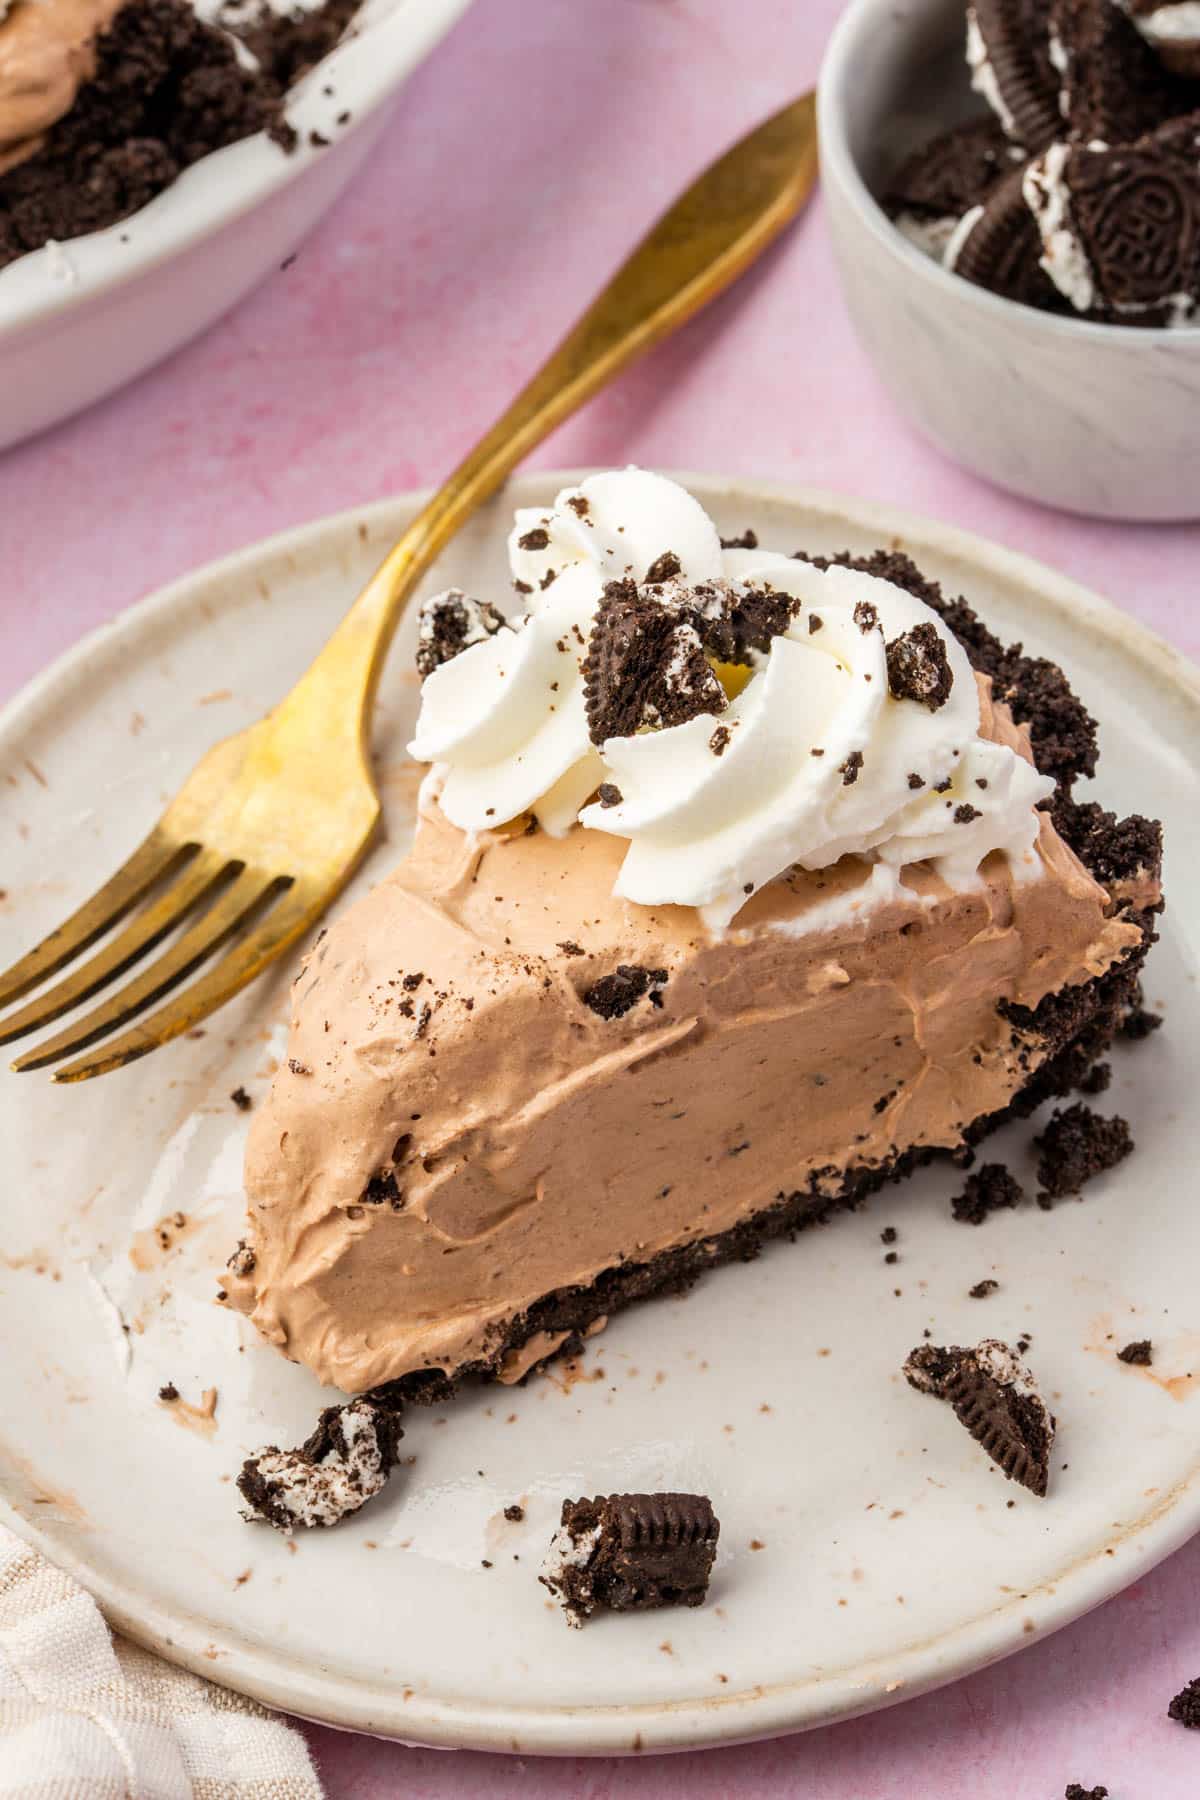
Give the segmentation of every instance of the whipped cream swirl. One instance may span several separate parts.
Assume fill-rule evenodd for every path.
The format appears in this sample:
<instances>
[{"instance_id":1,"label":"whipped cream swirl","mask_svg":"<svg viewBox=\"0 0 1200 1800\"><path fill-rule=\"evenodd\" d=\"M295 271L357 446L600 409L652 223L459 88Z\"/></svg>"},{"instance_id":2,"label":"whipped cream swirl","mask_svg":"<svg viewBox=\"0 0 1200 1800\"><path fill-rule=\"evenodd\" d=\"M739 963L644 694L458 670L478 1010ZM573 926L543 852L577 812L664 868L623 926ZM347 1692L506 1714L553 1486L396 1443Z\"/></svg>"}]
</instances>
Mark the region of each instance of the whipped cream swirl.
<instances>
[{"instance_id":1,"label":"whipped cream swirl","mask_svg":"<svg viewBox=\"0 0 1200 1800\"><path fill-rule=\"evenodd\" d=\"M757 548L722 549L715 527L693 497L661 476L631 469L597 476L559 495L550 512L520 511L509 545L514 580L526 603L525 615L454 657L426 678L413 755L438 765L442 810L460 829L479 832L533 809L545 829L560 832L579 822L629 841L615 891L635 903L697 906L714 929L728 924L750 894L794 865L815 871L851 854L875 862L874 891L895 890L903 864L929 860L951 886L971 885L985 856L1003 850L1023 874L1036 874L1037 806L1055 787L1010 748L981 737L979 688L964 650L931 608L891 582L840 567L826 569ZM693 588L713 583L736 598L764 588L792 599L790 624L764 650L750 649L724 710L593 744L589 739L583 668L587 644L607 582L631 577L652 603L683 606ZM936 705L893 692L888 649L915 631L936 646L947 681Z\"/></svg>"}]
</instances>

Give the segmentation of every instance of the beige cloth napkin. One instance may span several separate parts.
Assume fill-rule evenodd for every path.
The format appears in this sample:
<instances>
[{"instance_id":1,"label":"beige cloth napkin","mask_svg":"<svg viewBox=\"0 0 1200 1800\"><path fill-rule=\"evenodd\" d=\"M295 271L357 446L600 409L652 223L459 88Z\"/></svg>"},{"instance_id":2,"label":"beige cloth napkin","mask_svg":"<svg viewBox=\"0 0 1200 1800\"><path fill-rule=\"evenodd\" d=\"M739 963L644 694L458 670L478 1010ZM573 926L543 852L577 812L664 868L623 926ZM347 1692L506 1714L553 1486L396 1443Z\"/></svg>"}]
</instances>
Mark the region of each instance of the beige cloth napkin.
<instances>
[{"instance_id":1,"label":"beige cloth napkin","mask_svg":"<svg viewBox=\"0 0 1200 1800\"><path fill-rule=\"evenodd\" d=\"M257 1704L178 1669L110 1633L94 1601L77 1584L0 1525L0 1800L321 1800L321 1786L300 1733Z\"/></svg>"}]
</instances>

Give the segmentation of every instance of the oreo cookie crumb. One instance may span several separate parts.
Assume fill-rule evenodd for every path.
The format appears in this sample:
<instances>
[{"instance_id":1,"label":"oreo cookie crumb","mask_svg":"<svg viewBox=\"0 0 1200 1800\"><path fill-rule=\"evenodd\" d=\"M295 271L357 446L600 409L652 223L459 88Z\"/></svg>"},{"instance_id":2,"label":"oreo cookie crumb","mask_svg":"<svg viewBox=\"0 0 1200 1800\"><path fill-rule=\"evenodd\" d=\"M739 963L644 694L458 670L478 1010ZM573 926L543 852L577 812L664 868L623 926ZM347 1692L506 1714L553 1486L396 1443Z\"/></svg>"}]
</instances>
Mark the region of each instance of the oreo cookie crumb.
<instances>
[{"instance_id":1,"label":"oreo cookie crumb","mask_svg":"<svg viewBox=\"0 0 1200 1800\"><path fill-rule=\"evenodd\" d=\"M239 1111L248 1111L252 1109L253 1101L244 1086L238 1086L229 1096L231 1101Z\"/></svg>"},{"instance_id":2,"label":"oreo cookie crumb","mask_svg":"<svg viewBox=\"0 0 1200 1800\"><path fill-rule=\"evenodd\" d=\"M158 1389L158 1399L165 1403L172 1403L179 1399L179 1391L173 1382L169 1381Z\"/></svg>"},{"instance_id":3,"label":"oreo cookie crumb","mask_svg":"<svg viewBox=\"0 0 1200 1800\"><path fill-rule=\"evenodd\" d=\"M742 549L753 550L758 548L759 540L756 532L752 528L748 528L738 536L722 537L720 541L722 549Z\"/></svg>"},{"instance_id":4,"label":"oreo cookie crumb","mask_svg":"<svg viewBox=\"0 0 1200 1800\"><path fill-rule=\"evenodd\" d=\"M729 706L723 687L706 658L696 623L690 612L640 590L632 581L609 582L591 630L583 665L585 704L591 741L599 746L609 738L631 736L644 726L672 727L704 713L719 714Z\"/></svg>"},{"instance_id":5,"label":"oreo cookie crumb","mask_svg":"<svg viewBox=\"0 0 1200 1800\"><path fill-rule=\"evenodd\" d=\"M1078 1084L1078 1091L1092 1097L1098 1096L1109 1089L1112 1079L1112 1065L1104 1061L1096 1063L1083 1077Z\"/></svg>"},{"instance_id":6,"label":"oreo cookie crumb","mask_svg":"<svg viewBox=\"0 0 1200 1800\"><path fill-rule=\"evenodd\" d=\"M697 1607L705 1601L721 1528L707 1496L666 1493L615 1496L563 1501L560 1528L552 1540L539 1579L561 1602L569 1624L580 1627L600 1608L616 1612L653 1610L678 1605Z\"/></svg>"},{"instance_id":7,"label":"oreo cookie crumb","mask_svg":"<svg viewBox=\"0 0 1200 1800\"><path fill-rule=\"evenodd\" d=\"M506 619L492 603L467 596L461 589L452 588L423 601L418 616L418 643L415 666L423 679L468 648L489 638L507 625Z\"/></svg>"},{"instance_id":8,"label":"oreo cookie crumb","mask_svg":"<svg viewBox=\"0 0 1200 1800\"><path fill-rule=\"evenodd\" d=\"M1102 1785L1087 1789L1083 1788L1081 1784L1073 1782L1067 1785L1065 1792L1065 1800L1109 1800L1109 1789Z\"/></svg>"},{"instance_id":9,"label":"oreo cookie crumb","mask_svg":"<svg viewBox=\"0 0 1200 1800\"><path fill-rule=\"evenodd\" d=\"M853 610L853 618L860 631L865 635L879 627L879 619L876 607L870 601L858 601Z\"/></svg>"},{"instance_id":10,"label":"oreo cookie crumb","mask_svg":"<svg viewBox=\"0 0 1200 1800\"><path fill-rule=\"evenodd\" d=\"M991 1213L1004 1209L1016 1208L1024 1197L1023 1188L1004 1164L987 1163L968 1176L962 1194L952 1200L952 1215L956 1221L976 1226L981 1225Z\"/></svg>"},{"instance_id":11,"label":"oreo cookie crumb","mask_svg":"<svg viewBox=\"0 0 1200 1800\"><path fill-rule=\"evenodd\" d=\"M508 1522L518 1523L523 1521L525 1516L523 1507L518 1503L513 1503L503 1508L503 1516Z\"/></svg>"},{"instance_id":12,"label":"oreo cookie crumb","mask_svg":"<svg viewBox=\"0 0 1200 1800\"><path fill-rule=\"evenodd\" d=\"M236 1485L248 1505L242 1516L248 1521L268 1523L288 1535L297 1527L329 1527L357 1510L383 1488L398 1458L398 1446L403 1436L399 1410L367 1395L324 1410L311 1437L297 1449L281 1450L272 1444L244 1461Z\"/></svg>"},{"instance_id":13,"label":"oreo cookie crumb","mask_svg":"<svg viewBox=\"0 0 1200 1800\"><path fill-rule=\"evenodd\" d=\"M653 561L647 570L644 578L646 585L661 585L680 575L682 571L682 565L679 556L674 551L666 551Z\"/></svg>"},{"instance_id":14,"label":"oreo cookie crumb","mask_svg":"<svg viewBox=\"0 0 1200 1800\"><path fill-rule=\"evenodd\" d=\"M721 756L731 740L732 734L729 727L722 725L717 727L709 741L709 747L714 756Z\"/></svg>"},{"instance_id":15,"label":"oreo cookie crumb","mask_svg":"<svg viewBox=\"0 0 1200 1800\"><path fill-rule=\"evenodd\" d=\"M1171 1701L1168 1708L1168 1717L1189 1729L1200 1729L1200 1677L1189 1682Z\"/></svg>"},{"instance_id":16,"label":"oreo cookie crumb","mask_svg":"<svg viewBox=\"0 0 1200 1800\"><path fill-rule=\"evenodd\" d=\"M894 1244L898 1238L898 1233L896 1228L892 1226L887 1226L880 1234L880 1241L886 1245Z\"/></svg>"},{"instance_id":17,"label":"oreo cookie crumb","mask_svg":"<svg viewBox=\"0 0 1200 1800\"><path fill-rule=\"evenodd\" d=\"M932 623L923 621L886 644L886 651L889 691L896 700L910 699L935 712L945 705L953 689L953 675L941 635Z\"/></svg>"},{"instance_id":18,"label":"oreo cookie crumb","mask_svg":"<svg viewBox=\"0 0 1200 1800\"><path fill-rule=\"evenodd\" d=\"M611 808L623 803L623 795L620 789L613 783L603 783L596 792L600 805L605 808Z\"/></svg>"},{"instance_id":19,"label":"oreo cookie crumb","mask_svg":"<svg viewBox=\"0 0 1200 1800\"><path fill-rule=\"evenodd\" d=\"M922 1344L911 1352L903 1367L907 1379L917 1390L948 1402L959 1420L1004 1474L1042 1498L1048 1490L1050 1453L1057 1424L1038 1391L1037 1383L1017 1352L997 1339L986 1339L973 1348Z\"/></svg>"},{"instance_id":20,"label":"oreo cookie crumb","mask_svg":"<svg viewBox=\"0 0 1200 1800\"><path fill-rule=\"evenodd\" d=\"M583 948L573 940L563 940L558 943L557 947L566 957L580 957L586 954Z\"/></svg>"},{"instance_id":21,"label":"oreo cookie crumb","mask_svg":"<svg viewBox=\"0 0 1200 1800\"><path fill-rule=\"evenodd\" d=\"M864 754L858 750L851 751L845 761L837 767L842 776L843 785L848 786L855 783L864 764Z\"/></svg>"},{"instance_id":22,"label":"oreo cookie crumb","mask_svg":"<svg viewBox=\"0 0 1200 1800\"><path fill-rule=\"evenodd\" d=\"M1127 1121L1119 1116L1103 1118L1080 1101L1065 1109L1056 1109L1043 1131L1034 1141L1041 1152L1037 1172L1042 1191L1039 1202L1076 1194L1095 1176L1116 1166L1134 1150L1134 1141Z\"/></svg>"},{"instance_id":23,"label":"oreo cookie crumb","mask_svg":"<svg viewBox=\"0 0 1200 1800\"><path fill-rule=\"evenodd\" d=\"M657 990L667 983L668 971L664 969L650 970L640 965L619 965L615 971L601 978L585 991L583 998L584 1004L606 1021L624 1016L645 996L654 1000Z\"/></svg>"},{"instance_id":24,"label":"oreo cookie crumb","mask_svg":"<svg viewBox=\"0 0 1200 1800\"><path fill-rule=\"evenodd\" d=\"M528 551L535 551L547 548L550 542L549 535L545 527L535 527L527 531L518 538L517 543L519 548Z\"/></svg>"},{"instance_id":25,"label":"oreo cookie crumb","mask_svg":"<svg viewBox=\"0 0 1200 1800\"><path fill-rule=\"evenodd\" d=\"M907 779L907 784L910 790L917 791L925 787L926 783L923 777L915 772L909 772Z\"/></svg>"},{"instance_id":26,"label":"oreo cookie crumb","mask_svg":"<svg viewBox=\"0 0 1200 1800\"><path fill-rule=\"evenodd\" d=\"M983 1299L998 1291L999 1285L997 1280L990 1278L985 1278L974 1285L968 1292L968 1297L975 1299Z\"/></svg>"},{"instance_id":27,"label":"oreo cookie crumb","mask_svg":"<svg viewBox=\"0 0 1200 1800\"><path fill-rule=\"evenodd\" d=\"M1131 1341L1117 1352L1117 1359L1123 1363L1133 1366L1148 1367L1152 1365L1153 1357L1152 1343L1149 1339Z\"/></svg>"},{"instance_id":28,"label":"oreo cookie crumb","mask_svg":"<svg viewBox=\"0 0 1200 1800\"><path fill-rule=\"evenodd\" d=\"M964 824L970 823L982 816L981 811L969 803L962 803L954 809L953 818L955 823Z\"/></svg>"}]
</instances>

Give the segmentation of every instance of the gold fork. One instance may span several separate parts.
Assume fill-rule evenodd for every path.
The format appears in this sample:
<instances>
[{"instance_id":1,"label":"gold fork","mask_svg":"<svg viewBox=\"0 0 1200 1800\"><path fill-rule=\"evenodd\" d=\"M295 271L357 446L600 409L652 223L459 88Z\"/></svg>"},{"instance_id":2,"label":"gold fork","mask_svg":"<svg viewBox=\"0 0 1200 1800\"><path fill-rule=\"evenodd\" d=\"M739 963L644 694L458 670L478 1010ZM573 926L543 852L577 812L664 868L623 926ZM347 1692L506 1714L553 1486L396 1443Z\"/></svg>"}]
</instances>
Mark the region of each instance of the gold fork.
<instances>
[{"instance_id":1,"label":"gold fork","mask_svg":"<svg viewBox=\"0 0 1200 1800\"><path fill-rule=\"evenodd\" d=\"M246 985L318 920L358 865L377 825L381 809L368 757L367 734L379 673L403 609L420 579L454 533L536 445L634 358L691 317L744 271L803 207L816 179L814 97L807 95L770 118L711 166L665 214L514 402L411 523L303 678L265 719L208 751L143 843L99 892L0 978L0 1009L40 986L125 921L97 952L41 995L0 1020L0 1044L47 1026L125 974L182 925L182 933L105 1001L12 1063L16 1071L39 1069L86 1051L54 1072L55 1081L77 1081L120 1067L191 1029ZM129 1024L221 952L220 960L166 1004Z\"/></svg>"}]
</instances>

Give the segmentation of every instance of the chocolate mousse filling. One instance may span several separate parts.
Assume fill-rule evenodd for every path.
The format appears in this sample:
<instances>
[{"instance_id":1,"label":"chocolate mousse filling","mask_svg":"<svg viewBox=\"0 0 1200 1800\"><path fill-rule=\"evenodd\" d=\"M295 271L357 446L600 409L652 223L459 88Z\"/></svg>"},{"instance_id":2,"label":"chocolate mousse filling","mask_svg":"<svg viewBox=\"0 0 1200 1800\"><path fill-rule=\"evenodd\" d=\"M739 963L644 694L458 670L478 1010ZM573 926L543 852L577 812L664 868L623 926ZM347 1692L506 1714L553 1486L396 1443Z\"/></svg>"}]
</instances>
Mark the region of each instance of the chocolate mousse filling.
<instances>
[{"instance_id":1,"label":"chocolate mousse filling","mask_svg":"<svg viewBox=\"0 0 1200 1800\"><path fill-rule=\"evenodd\" d=\"M585 1335L634 1301L685 1290L703 1274L829 1217L939 1157L966 1167L989 1132L1076 1088L1140 1007L1139 975L1161 910L1159 826L1072 800L1072 784L1096 768L1096 727L1057 666L1000 643L961 599L947 598L902 555L834 560L893 582L930 605L962 644L981 682L981 708L997 741L1029 744L1038 767L1058 783L1042 819L1041 880L985 872L981 888L955 896L918 864L904 870L909 896L837 935L821 936L806 914L815 893L836 895L842 874L785 875L756 894L730 940L700 941L689 908L631 908L624 953L605 962L585 903L615 866L612 841L586 831L558 840L499 834L479 851L439 816L423 822L424 851L358 908L354 942L333 930L309 959L296 986L295 1048L330 1074L281 1086L256 1117L247 1171L252 1214L259 1222L257 1284L232 1282L230 1298L276 1343L337 1385L398 1405L444 1400L463 1379L515 1380L549 1357L578 1351ZM388 944L411 909L422 919L427 1028L416 1053L402 1043L403 970L373 987L372 929ZM793 1125L811 1151L800 1151L741 1066L748 1054L805 1086ZM581 1263L615 1235L621 1246L591 1278L511 1303L518 1272L528 1294L538 1269ZM946 1033L954 1080L917 1054L907 994L923 985L922 1028ZM615 1009L584 1002L617 966L624 987L642 966L656 971L631 1006ZM355 1193L335 1197L374 1136L392 1146L400 1104L406 1121L386 1168L364 1165ZM488 1008L505 1001L512 998L511 1058L488 1060ZM345 1170L326 1160L351 1070L358 1113L337 1130L350 1153ZM524 1084L531 1032L545 1035L543 1093ZM845 1053L822 1065L819 1047L840 1017ZM563 940L569 918L572 956L530 947ZM386 1183L390 1206L369 1206L371 1182ZM816 1160L816 1142L842 1145L838 1160ZM392 1056L422 1056L400 1082ZM349 1038L341 1011L350 993L357 1012ZM664 966L642 962L652 943Z\"/></svg>"}]
</instances>

